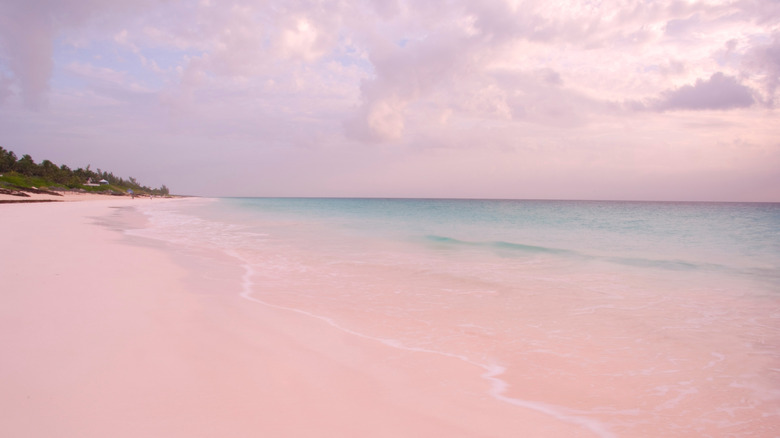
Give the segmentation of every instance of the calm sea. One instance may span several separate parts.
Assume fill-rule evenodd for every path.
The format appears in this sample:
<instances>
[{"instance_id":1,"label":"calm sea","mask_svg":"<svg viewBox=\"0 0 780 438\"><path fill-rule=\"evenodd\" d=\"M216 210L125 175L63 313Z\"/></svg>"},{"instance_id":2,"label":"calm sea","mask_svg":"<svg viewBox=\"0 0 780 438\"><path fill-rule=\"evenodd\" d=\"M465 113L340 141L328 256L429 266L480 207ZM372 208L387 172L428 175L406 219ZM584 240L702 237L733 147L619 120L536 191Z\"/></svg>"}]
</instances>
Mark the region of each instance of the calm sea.
<instances>
[{"instance_id":1,"label":"calm sea","mask_svg":"<svg viewBox=\"0 0 780 438\"><path fill-rule=\"evenodd\" d=\"M602 437L712 436L757 437L780 436L780 204L466 200L232 198L174 203L145 203L141 209L149 216L151 228L134 232L204 256L215 253L241 267L243 279L241 294L250 306L261 303L304 313L340 329L397 348L448 356L481 366L491 396L522 409L531 409L577 424Z\"/></svg>"}]
</instances>

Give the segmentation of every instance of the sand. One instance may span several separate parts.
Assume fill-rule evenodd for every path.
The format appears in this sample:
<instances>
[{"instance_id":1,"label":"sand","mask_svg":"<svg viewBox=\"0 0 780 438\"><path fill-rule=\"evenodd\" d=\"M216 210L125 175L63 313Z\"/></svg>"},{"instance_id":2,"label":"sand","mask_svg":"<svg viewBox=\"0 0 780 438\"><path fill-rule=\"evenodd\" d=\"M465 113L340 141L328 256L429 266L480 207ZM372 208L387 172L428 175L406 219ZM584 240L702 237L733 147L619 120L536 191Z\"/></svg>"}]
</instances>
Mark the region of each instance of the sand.
<instances>
[{"instance_id":1,"label":"sand","mask_svg":"<svg viewBox=\"0 0 780 438\"><path fill-rule=\"evenodd\" d=\"M490 381L480 377L485 370L451 357L401 350L341 331L315 318L242 299L240 271L227 266L220 281L200 281L193 261L159 244L123 234L122 228L144 226L143 217L132 211L137 202L189 202L184 200L132 200L124 197L98 201L0 205L0 343L3 347L0 374L0 435L11 437L323 437L327 436L434 437L596 436L591 429L506 403L490 395Z\"/></svg>"},{"instance_id":2,"label":"sand","mask_svg":"<svg viewBox=\"0 0 780 438\"><path fill-rule=\"evenodd\" d=\"M86 201L122 199L133 199L124 195L118 196L95 193L67 192L52 192L60 195L41 193L23 192L28 196L17 196L0 193L0 204L7 203L30 203L53 202L63 202Z\"/></svg>"}]
</instances>

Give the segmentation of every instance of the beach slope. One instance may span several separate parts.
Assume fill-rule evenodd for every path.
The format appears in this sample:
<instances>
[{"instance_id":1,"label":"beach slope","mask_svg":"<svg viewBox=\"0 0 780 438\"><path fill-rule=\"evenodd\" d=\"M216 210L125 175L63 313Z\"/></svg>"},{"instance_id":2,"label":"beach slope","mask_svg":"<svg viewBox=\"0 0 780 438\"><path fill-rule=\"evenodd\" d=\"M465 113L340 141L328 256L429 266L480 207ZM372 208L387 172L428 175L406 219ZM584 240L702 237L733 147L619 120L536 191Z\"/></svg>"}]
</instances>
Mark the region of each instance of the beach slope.
<instances>
[{"instance_id":1,"label":"beach slope","mask_svg":"<svg viewBox=\"0 0 780 438\"><path fill-rule=\"evenodd\" d=\"M489 382L479 377L485 371L454 358L401 350L333 328L316 318L242 299L240 271L227 269L221 282L201 282L187 261L159 244L122 234L122 227L143 227L143 216L133 210L134 201L125 198L90 202L22 204L0 206L0 227L3 243L0 253L0 343L4 350L0 368L0 431L3 436L46 437L309 437L334 436L410 437L531 436L595 436L586 428L503 403L489 396Z\"/></svg>"}]
</instances>

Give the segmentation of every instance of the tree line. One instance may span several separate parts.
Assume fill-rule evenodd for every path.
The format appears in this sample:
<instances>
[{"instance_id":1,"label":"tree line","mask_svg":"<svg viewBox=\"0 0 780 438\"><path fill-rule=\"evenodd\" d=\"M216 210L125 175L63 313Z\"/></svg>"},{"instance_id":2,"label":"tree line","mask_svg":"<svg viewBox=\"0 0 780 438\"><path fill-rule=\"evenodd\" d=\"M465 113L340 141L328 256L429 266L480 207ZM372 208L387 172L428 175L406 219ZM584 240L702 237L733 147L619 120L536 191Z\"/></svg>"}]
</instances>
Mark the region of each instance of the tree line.
<instances>
[{"instance_id":1,"label":"tree line","mask_svg":"<svg viewBox=\"0 0 780 438\"><path fill-rule=\"evenodd\" d=\"M30 155L26 154L18 159L15 153L0 146L0 172L14 172L29 177L38 177L54 184L70 188L80 188L89 181L96 183L101 180L107 180L109 185L125 189L131 189L135 192L156 195L169 195L169 190L164 184L159 188L150 188L137 182L135 178L130 177L126 180L120 177L116 177L113 173L102 171L98 167L95 171L91 170L89 165L85 168L72 169L65 165L58 166L47 159L37 164Z\"/></svg>"}]
</instances>

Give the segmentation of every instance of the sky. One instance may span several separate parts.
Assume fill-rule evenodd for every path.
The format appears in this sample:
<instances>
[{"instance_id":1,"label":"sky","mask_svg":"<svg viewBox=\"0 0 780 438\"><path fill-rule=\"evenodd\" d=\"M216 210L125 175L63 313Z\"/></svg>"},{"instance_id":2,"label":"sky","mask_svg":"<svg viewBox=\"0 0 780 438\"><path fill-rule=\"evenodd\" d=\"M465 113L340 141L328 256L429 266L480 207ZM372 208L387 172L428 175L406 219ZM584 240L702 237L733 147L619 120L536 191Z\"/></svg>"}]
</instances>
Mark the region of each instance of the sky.
<instances>
[{"instance_id":1,"label":"sky","mask_svg":"<svg viewBox=\"0 0 780 438\"><path fill-rule=\"evenodd\" d=\"M91 166L155 187L164 184L174 193L207 196L313 196L734 201L780 201L780 0L592 0L588 1L456 0L254 0L0 0L0 147L73 168Z\"/></svg>"}]
</instances>

